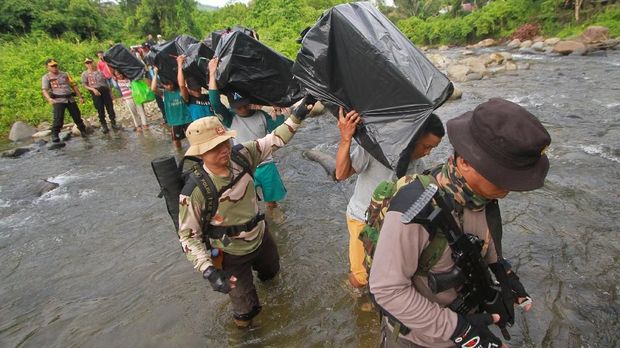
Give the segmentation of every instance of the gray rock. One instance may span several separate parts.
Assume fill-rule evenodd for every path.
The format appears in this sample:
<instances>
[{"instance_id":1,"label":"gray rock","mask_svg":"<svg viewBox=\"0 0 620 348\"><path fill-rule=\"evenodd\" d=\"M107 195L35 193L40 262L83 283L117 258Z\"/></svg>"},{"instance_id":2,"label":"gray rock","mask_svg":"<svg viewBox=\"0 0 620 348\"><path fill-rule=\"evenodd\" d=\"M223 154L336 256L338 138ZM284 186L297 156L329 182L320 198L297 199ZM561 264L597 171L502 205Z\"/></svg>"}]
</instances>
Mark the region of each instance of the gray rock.
<instances>
[{"instance_id":1,"label":"gray rock","mask_svg":"<svg viewBox=\"0 0 620 348\"><path fill-rule=\"evenodd\" d=\"M30 151L31 149L26 147L22 147L20 148L16 148L2 152L2 153L1 157L6 158L17 158Z\"/></svg>"},{"instance_id":2,"label":"gray rock","mask_svg":"<svg viewBox=\"0 0 620 348\"><path fill-rule=\"evenodd\" d=\"M527 40L523 42L518 46L521 48L528 48L532 46L533 42L531 40Z\"/></svg>"},{"instance_id":3,"label":"gray rock","mask_svg":"<svg viewBox=\"0 0 620 348\"><path fill-rule=\"evenodd\" d=\"M59 137L62 142L70 140L72 136L71 132L61 132L59 135Z\"/></svg>"},{"instance_id":4,"label":"gray rock","mask_svg":"<svg viewBox=\"0 0 620 348\"><path fill-rule=\"evenodd\" d=\"M30 189L33 194L39 197L46 193L51 191L59 187L59 184L45 180L42 180L36 183L37 184L32 185Z\"/></svg>"},{"instance_id":5,"label":"gray rock","mask_svg":"<svg viewBox=\"0 0 620 348\"><path fill-rule=\"evenodd\" d=\"M530 54L535 55L539 53L531 48L521 48L517 51L522 54Z\"/></svg>"},{"instance_id":6,"label":"gray rock","mask_svg":"<svg viewBox=\"0 0 620 348\"><path fill-rule=\"evenodd\" d=\"M531 65L529 64L531 63L518 63L517 66L518 70L529 70Z\"/></svg>"},{"instance_id":7,"label":"gray rock","mask_svg":"<svg viewBox=\"0 0 620 348\"><path fill-rule=\"evenodd\" d=\"M537 51L544 51L545 46L543 42L537 42L533 44L531 48Z\"/></svg>"},{"instance_id":8,"label":"gray rock","mask_svg":"<svg viewBox=\"0 0 620 348\"><path fill-rule=\"evenodd\" d=\"M464 50L464 51L460 53L464 56L469 56L474 54L474 52L470 50Z\"/></svg>"},{"instance_id":9,"label":"gray rock","mask_svg":"<svg viewBox=\"0 0 620 348\"><path fill-rule=\"evenodd\" d=\"M506 71L506 66L504 65L500 66L497 66L489 68L488 71L493 74L501 73Z\"/></svg>"},{"instance_id":10,"label":"gray rock","mask_svg":"<svg viewBox=\"0 0 620 348\"><path fill-rule=\"evenodd\" d=\"M565 55L569 54L577 50L578 51L585 51L586 47L583 43L575 41L561 41L554 45L554 52Z\"/></svg>"},{"instance_id":11,"label":"gray rock","mask_svg":"<svg viewBox=\"0 0 620 348\"><path fill-rule=\"evenodd\" d=\"M45 122L41 122L37 127L37 130L40 131L50 130L51 128L51 126L49 122L43 121Z\"/></svg>"},{"instance_id":12,"label":"gray rock","mask_svg":"<svg viewBox=\"0 0 620 348\"><path fill-rule=\"evenodd\" d=\"M483 75L479 73L475 72L473 72L466 75L466 77L467 81L471 81L480 80L483 78Z\"/></svg>"},{"instance_id":13,"label":"gray rock","mask_svg":"<svg viewBox=\"0 0 620 348\"><path fill-rule=\"evenodd\" d=\"M59 143L52 143L48 146L48 150L54 150L58 149L63 148L66 146L66 143L62 142L57 142Z\"/></svg>"},{"instance_id":14,"label":"gray rock","mask_svg":"<svg viewBox=\"0 0 620 348\"><path fill-rule=\"evenodd\" d=\"M499 52L499 54L501 54L504 58L505 61L513 60L513 55L511 53L507 52Z\"/></svg>"},{"instance_id":15,"label":"gray rock","mask_svg":"<svg viewBox=\"0 0 620 348\"><path fill-rule=\"evenodd\" d=\"M509 71L514 71L518 69L518 65L513 62L507 62L505 65L506 70Z\"/></svg>"},{"instance_id":16,"label":"gray rock","mask_svg":"<svg viewBox=\"0 0 620 348\"><path fill-rule=\"evenodd\" d=\"M32 135L36 133L36 129L20 121L16 121L12 126L9 135L9 140L16 142L17 141L28 139L32 137Z\"/></svg>"}]
</instances>

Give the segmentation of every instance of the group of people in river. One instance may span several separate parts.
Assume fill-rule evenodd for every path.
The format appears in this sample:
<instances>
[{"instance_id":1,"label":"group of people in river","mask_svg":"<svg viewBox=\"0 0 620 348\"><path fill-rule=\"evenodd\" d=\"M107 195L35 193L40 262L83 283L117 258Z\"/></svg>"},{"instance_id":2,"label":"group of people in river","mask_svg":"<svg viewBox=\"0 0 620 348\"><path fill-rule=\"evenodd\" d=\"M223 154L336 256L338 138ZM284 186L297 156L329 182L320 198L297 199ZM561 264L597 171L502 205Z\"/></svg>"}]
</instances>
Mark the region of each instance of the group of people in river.
<instances>
[{"instance_id":1,"label":"group of people in river","mask_svg":"<svg viewBox=\"0 0 620 348\"><path fill-rule=\"evenodd\" d=\"M349 282L353 288L366 289L381 317L381 347L502 347L506 345L489 328L494 322L504 330L514 319L514 305L530 310L533 302L503 254L501 240L501 218L497 201L512 191L528 191L542 187L549 168L549 161L545 152L551 141L549 134L537 118L521 106L496 97L448 121L445 127L437 115L430 114L417 134L415 145L407 155L410 161L406 175L399 177L360 145L352 148L353 138L364 118L364 113L337 107L340 140L336 158L335 178L342 181L357 173L356 188L347 208L346 221L349 232ZM281 267L278 249L258 202L257 189L261 188L268 211L274 211L287 192L271 155L290 141L316 102L308 95L292 109L276 109L270 114L252 106L249 98L238 93L227 95L231 110L221 103L216 79L217 57L209 61L208 93L183 73L183 55L177 57L178 69L177 81L160 81L156 67L149 72L150 87L163 104L162 112L171 128L173 142L179 147L184 137L190 142L184 156L200 157L201 163L193 167L179 196L178 237L186 257L216 291L230 295L233 322L240 328L248 328L262 309L254 282L254 270L260 281L268 281L277 275ZM82 82L93 98L104 133L110 132L104 115L107 110L111 128L118 129L110 89L118 88L133 117L137 131L148 128L142 107L132 102L128 80L119 72L106 70L105 63L96 68L92 59L86 58ZM76 97L83 103L83 97L70 75L59 70L57 60L47 59L48 73L42 77L43 94L53 107L52 142L58 142L65 109L69 111L75 123L85 137L89 133L81 119ZM378 202L381 221L371 255L360 237L369 224L369 206L378 199L376 188L386 181L394 190ZM455 152L439 166L429 169L423 159L441 142L446 133Z\"/></svg>"}]
</instances>

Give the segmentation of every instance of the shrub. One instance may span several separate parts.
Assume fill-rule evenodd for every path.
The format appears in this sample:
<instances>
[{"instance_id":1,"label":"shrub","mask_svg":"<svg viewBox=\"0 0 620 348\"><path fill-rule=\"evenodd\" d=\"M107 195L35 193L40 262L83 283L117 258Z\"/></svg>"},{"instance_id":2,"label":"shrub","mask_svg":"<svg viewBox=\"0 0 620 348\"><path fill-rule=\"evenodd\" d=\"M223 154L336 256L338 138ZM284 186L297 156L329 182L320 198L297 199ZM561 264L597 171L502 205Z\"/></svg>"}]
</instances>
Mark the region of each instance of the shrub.
<instances>
[{"instance_id":1,"label":"shrub","mask_svg":"<svg viewBox=\"0 0 620 348\"><path fill-rule=\"evenodd\" d=\"M521 26L512 34L511 39L518 39L522 41L529 40L533 39L534 38L539 35L539 26L536 24L530 23L528 23Z\"/></svg>"}]
</instances>

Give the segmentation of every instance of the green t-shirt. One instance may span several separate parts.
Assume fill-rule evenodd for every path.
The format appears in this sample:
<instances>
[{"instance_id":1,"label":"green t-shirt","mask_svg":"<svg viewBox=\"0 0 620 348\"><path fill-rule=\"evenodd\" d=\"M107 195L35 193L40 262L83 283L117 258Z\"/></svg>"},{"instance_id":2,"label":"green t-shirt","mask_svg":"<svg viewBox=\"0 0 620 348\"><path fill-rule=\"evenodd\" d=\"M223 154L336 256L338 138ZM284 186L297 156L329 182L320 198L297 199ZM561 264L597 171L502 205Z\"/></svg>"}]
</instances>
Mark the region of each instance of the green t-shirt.
<instances>
[{"instance_id":1,"label":"green t-shirt","mask_svg":"<svg viewBox=\"0 0 620 348\"><path fill-rule=\"evenodd\" d=\"M169 125L176 126L188 124L192 122L187 106L184 101L180 93L177 89L176 91L164 91L163 98L167 122Z\"/></svg>"}]
</instances>

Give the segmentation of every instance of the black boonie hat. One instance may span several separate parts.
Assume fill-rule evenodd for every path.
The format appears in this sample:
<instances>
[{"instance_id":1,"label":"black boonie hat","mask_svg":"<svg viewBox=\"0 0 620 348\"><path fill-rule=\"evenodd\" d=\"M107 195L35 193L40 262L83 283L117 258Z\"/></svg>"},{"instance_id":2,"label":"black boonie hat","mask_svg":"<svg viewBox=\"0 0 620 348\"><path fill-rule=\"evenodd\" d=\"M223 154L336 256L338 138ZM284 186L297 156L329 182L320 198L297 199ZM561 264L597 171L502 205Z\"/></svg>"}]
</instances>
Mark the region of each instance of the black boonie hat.
<instances>
[{"instance_id":1,"label":"black boonie hat","mask_svg":"<svg viewBox=\"0 0 620 348\"><path fill-rule=\"evenodd\" d=\"M472 111L467 112L447 122L447 127L449 139L456 152L472 165L480 174L495 185L511 191L528 191L542 187L549 168L549 160L545 153L551 141L550 135L536 117L519 105L500 98L493 98L488 101L479 105Z\"/></svg>"}]
</instances>

